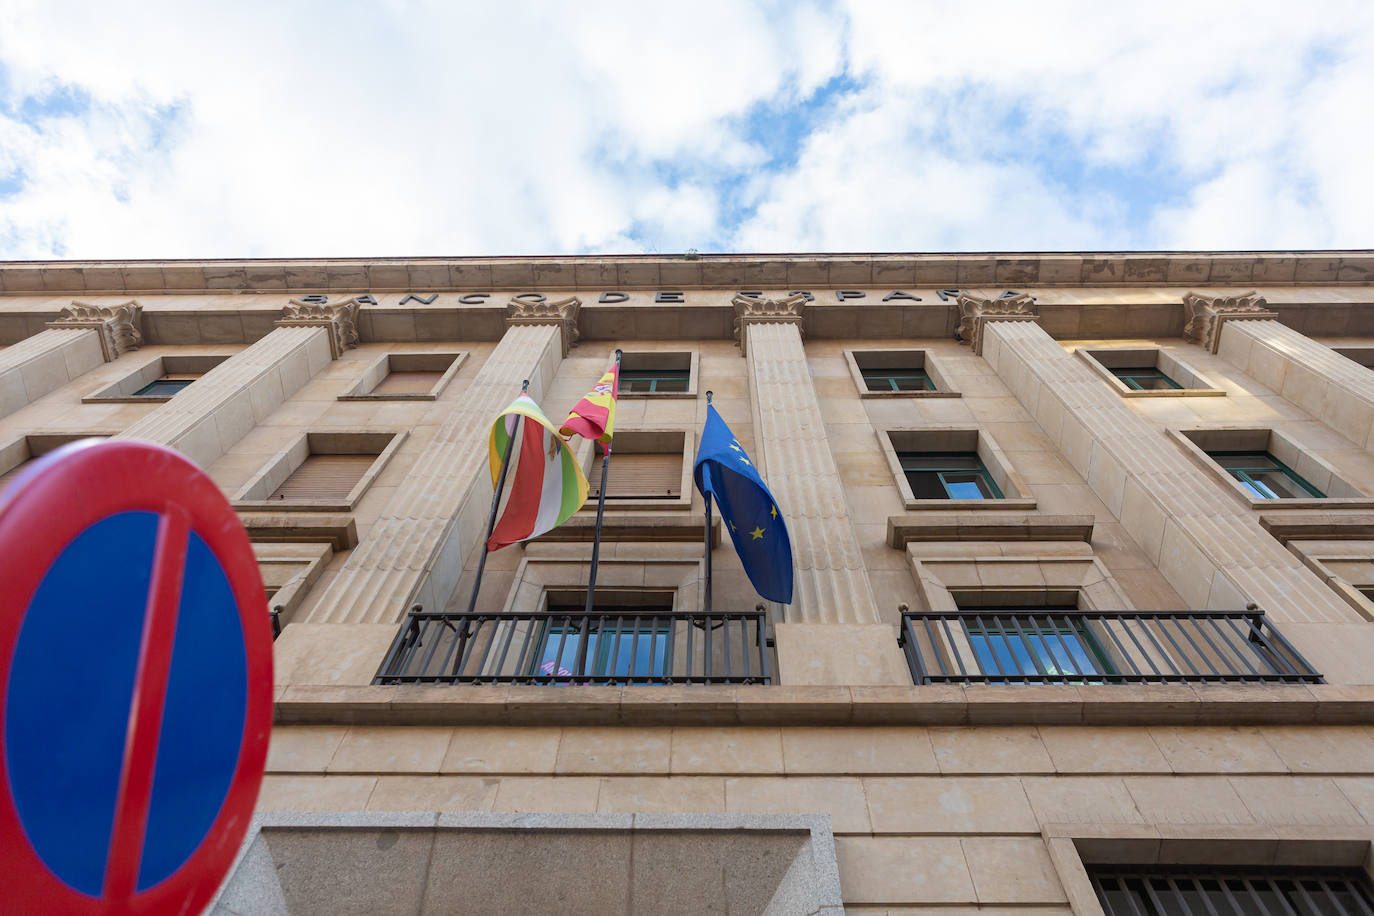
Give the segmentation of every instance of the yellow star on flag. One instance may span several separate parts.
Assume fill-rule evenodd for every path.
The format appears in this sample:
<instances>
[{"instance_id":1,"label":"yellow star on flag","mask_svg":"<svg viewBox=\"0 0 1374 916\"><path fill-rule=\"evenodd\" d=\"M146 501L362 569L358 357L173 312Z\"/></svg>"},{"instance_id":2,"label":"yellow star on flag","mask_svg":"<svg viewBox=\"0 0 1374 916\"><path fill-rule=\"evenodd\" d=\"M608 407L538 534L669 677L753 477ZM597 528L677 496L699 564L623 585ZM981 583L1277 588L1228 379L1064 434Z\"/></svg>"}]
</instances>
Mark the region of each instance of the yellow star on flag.
<instances>
[{"instance_id":1,"label":"yellow star on flag","mask_svg":"<svg viewBox=\"0 0 1374 916\"><path fill-rule=\"evenodd\" d=\"M751 533L752 539L762 539L764 535L764 530L760 527L756 527Z\"/></svg>"},{"instance_id":2,"label":"yellow star on flag","mask_svg":"<svg viewBox=\"0 0 1374 916\"><path fill-rule=\"evenodd\" d=\"M777 510L776 506L771 506L770 513L772 518L776 519L777 515Z\"/></svg>"}]
</instances>

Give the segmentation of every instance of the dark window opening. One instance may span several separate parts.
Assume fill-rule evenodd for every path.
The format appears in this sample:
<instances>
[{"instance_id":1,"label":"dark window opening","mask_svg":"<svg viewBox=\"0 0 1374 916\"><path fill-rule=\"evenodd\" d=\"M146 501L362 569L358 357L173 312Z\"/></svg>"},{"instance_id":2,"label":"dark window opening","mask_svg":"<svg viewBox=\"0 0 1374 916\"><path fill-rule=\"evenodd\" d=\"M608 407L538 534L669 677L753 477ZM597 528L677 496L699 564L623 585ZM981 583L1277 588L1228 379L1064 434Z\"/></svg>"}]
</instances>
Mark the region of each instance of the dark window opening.
<instances>
[{"instance_id":1,"label":"dark window opening","mask_svg":"<svg viewBox=\"0 0 1374 916\"><path fill-rule=\"evenodd\" d=\"M201 375L188 373L169 373L135 391L133 397L172 397L194 382Z\"/></svg>"},{"instance_id":2,"label":"dark window opening","mask_svg":"<svg viewBox=\"0 0 1374 916\"><path fill-rule=\"evenodd\" d=\"M585 617L585 596L575 593L550 595L546 620L540 622L539 651L534 653L528 675L572 676L577 669L579 657L585 651L585 675L597 677L667 678L670 674L673 597L672 593L640 592L611 593L605 596L598 592L592 614L605 616Z\"/></svg>"},{"instance_id":3,"label":"dark window opening","mask_svg":"<svg viewBox=\"0 0 1374 916\"><path fill-rule=\"evenodd\" d=\"M1184 387L1156 367L1136 367L1134 368L1110 368L1110 372L1132 390L1179 390Z\"/></svg>"},{"instance_id":4,"label":"dark window opening","mask_svg":"<svg viewBox=\"0 0 1374 916\"><path fill-rule=\"evenodd\" d=\"M1358 869L1281 867L1182 867L1151 868L1090 865L1086 868L1106 916L1214 916L1218 914L1241 914L1259 916L1313 916L1374 914L1374 901L1368 876Z\"/></svg>"},{"instance_id":5,"label":"dark window opening","mask_svg":"<svg viewBox=\"0 0 1374 916\"><path fill-rule=\"evenodd\" d=\"M898 456L902 470L908 481L915 499L1003 499L1003 494L977 453L939 453L899 452Z\"/></svg>"},{"instance_id":6,"label":"dark window opening","mask_svg":"<svg viewBox=\"0 0 1374 916\"><path fill-rule=\"evenodd\" d=\"M1082 618L1055 615L1054 611L1077 611L1071 606L1036 608L1034 613L1005 613L1021 609L1000 609L985 616L980 614L964 620L966 635L982 673L999 676L1078 676L1109 675L1117 673L1101 644Z\"/></svg>"},{"instance_id":7,"label":"dark window opening","mask_svg":"<svg viewBox=\"0 0 1374 916\"><path fill-rule=\"evenodd\" d=\"M861 368L860 371L869 391L933 391L937 389L925 369L882 368Z\"/></svg>"},{"instance_id":8,"label":"dark window opening","mask_svg":"<svg viewBox=\"0 0 1374 916\"><path fill-rule=\"evenodd\" d=\"M688 391L690 370L686 368L626 369L622 367L619 376L619 387L621 392L636 393L684 393Z\"/></svg>"},{"instance_id":9,"label":"dark window opening","mask_svg":"<svg viewBox=\"0 0 1374 916\"><path fill-rule=\"evenodd\" d=\"M1269 453L1260 451L1239 452L1235 451L1208 452L1209 456L1241 484L1250 494L1261 499L1294 498L1325 498L1325 494Z\"/></svg>"}]
</instances>

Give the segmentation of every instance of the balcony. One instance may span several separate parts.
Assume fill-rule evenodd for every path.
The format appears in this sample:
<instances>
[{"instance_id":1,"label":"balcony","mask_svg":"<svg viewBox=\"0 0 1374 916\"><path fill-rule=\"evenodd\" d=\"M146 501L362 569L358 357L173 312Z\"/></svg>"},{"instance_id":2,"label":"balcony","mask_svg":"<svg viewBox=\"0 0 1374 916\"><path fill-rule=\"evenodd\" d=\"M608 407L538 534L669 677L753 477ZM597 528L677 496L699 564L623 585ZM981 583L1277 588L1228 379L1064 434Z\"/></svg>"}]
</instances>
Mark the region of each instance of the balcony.
<instances>
[{"instance_id":1,"label":"balcony","mask_svg":"<svg viewBox=\"0 0 1374 916\"><path fill-rule=\"evenodd\" d=\"M768 684L770 679L765 612L661 613L444 613L415 610L410 613L374 682L378 684L517 684L563 686L591 685Z\"/></svg>"},{"instance_id":2,"label":"balcony","mask_svg":"<svg viewBox=\"0 0 1374 916\"><path fill-rule=\"evenodd\" d=\"M945 612L903 612L899 639L916 685L949 683L978 684L1255 683L1323 683L1323 679L1259 611L1120 611L1044 611L980 609Z\"/></svg>"}]
</instances>

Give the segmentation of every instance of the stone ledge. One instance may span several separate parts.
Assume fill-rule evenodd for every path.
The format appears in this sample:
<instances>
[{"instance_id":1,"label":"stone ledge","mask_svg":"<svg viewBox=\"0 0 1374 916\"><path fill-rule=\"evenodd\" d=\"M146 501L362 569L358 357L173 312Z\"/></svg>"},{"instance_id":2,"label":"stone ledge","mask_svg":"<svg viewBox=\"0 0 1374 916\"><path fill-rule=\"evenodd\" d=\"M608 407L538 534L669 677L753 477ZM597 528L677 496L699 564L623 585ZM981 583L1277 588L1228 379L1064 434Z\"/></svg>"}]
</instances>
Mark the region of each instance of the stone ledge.
<instances>
[{"instance_id":1,"label":"stone ledge","mask_svg":"<svg viewBox=\"0 0 1374 916\"><path fill-rule=\"evenodd\" d=\"M921 541L1091 541L1094 519L1091 515L988 514L938 514L927 513L890 516L887 521L887 544L895 549L904 550L909 542Z\"/></svg>"},{"instance_id":2,"label":"stone ledge","mask_svg":"<svg viewBox=\"0 0 1374 916\"><path fill-rule=\"evenodd\" d=\"M1330 250L1294 252L1171 252L905 253L752 255L722 254L695 257L648 255L473 258L255 259L155 261L0 261L0 290L7 293L284 292L307 290L468 290L569 286L611 289L740 289L869 285L941 287L992 286L1093 286L1295 284L1369 285L1374 279L1374 250Z\"/></svg>"},{"instance_id":3,"label":"stone ledge","mask_svg":"<svg viewBox=\"0 0 1374 916\"><path fill-rule=\"evenodd\" d=\"M277 689L274 721L279 725L367 724L372 725L858 725L1179 725L1374 724L1374 686L1316 685L1184 685L1150 685L997 687L988 685L901 687L786 686L628 687L441 686L437 685L365 686L286 685Z\"/></svg>"},{"instance_id":4,"label":"stone ledge","mask_svg":"<svg viewBox=\"0 0 1374 916\"><path fill-rule=\"evenodd\" d=\"M347 550L357 545L358 539L355 519L350 514L321 514L317 513L279 514L240 512L239 517L251 541L257 543L329 543L335 551Z\"/></svg>"},{"instance_id":5,"label":"stone ledge","mask_svg":"<svg viewBox=\"0 0 1374 916\"><path fill-rule=\"evenodd\" d=\"M1277 514L1267 513L1259 516L1259 524L1283 544L1291 540L1362 540L1374 538L1374 513L1361 512L1344 514Z\"/></svg>"}]
</instances>

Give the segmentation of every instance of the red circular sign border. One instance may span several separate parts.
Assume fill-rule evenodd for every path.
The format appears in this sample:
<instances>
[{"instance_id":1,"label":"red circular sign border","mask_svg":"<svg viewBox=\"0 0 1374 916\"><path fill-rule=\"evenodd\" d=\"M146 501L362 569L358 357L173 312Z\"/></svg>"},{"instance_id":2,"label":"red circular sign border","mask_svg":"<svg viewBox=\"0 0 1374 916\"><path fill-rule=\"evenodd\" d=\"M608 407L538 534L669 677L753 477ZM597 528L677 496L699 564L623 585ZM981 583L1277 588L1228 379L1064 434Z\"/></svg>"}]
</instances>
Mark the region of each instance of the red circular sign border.
<instances>
[{"instance_id":1,"label":"red circular sign border","mask_svg":"<svg viewBox=\"0 0 1374 916\"><path fill-rule=\"evenodd\" d=\"M213 481L180 453L155 444L131 440L88 440L68 445L36 461L0 493L0 555L7 558L0 570L0 712L5 708L10 669L23 617L44 575L68 543L98 520L122 511L185 512L191 526L217 557L231 585L243 627L247 667L245 726L238 762L222 807L198 848L177 871L160 883L125 900L107 901L81 893L59 880L41 860L26 837L10 792L2 726L0 732L0 879L8 904L20 912L111 913L198 913L211 901L233 862L249 826L262 780L270 734L272 711L272 642L264 590L249 540L237 516Z\"/></svg>"}]
</instances>

